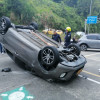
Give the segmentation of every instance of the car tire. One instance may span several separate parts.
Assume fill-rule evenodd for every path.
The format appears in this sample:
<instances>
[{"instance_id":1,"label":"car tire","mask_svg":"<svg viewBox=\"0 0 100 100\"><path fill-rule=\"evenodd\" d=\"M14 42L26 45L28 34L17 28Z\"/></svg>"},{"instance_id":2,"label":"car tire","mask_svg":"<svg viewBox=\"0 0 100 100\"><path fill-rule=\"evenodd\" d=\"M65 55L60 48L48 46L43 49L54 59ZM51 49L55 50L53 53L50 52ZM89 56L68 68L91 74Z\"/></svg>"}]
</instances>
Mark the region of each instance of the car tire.
<instances>
[{"instance_id":1,"label":"car tire","mask_svg":"<svg viewBox=\"0 0 100 100\"><path fill-rule=\"evenodd\" d=\"M4 16L0 19L0 31L3 36L7 31L10 26L11 28L11 22L9 18Z\"/></svg>"},{"instance_id":2,"label":"car tire","mask_svg":"<svg viewBox=\"0 0 100 100\"><path fill-rule=\"evenodd\" d=\"M76 44L70 44L68 47L68 49L72 49L71 53L73 54L77 54L75 55L79 56L81 51L80 52L80 47Z\"/></svg>"},{"instance_id":3,"label":"car tire","mask_svg":"<svg viewBox=\"0 0 100 100\"><path fill-rule=\"evenodd\" d=\"M80 45L81 51L86 51L87 49L87 45L86 44L82 44Z\"/></svg>"},{"instance_id":4,"label":"car tire","mask_svg":"<svg viewBox=\"0 0 100 100\"><path fill-rule=\"evenodd\" d=\"M41 51L41 62L43 66L46 70L51 70L55 68L56 68L56 67L60 60L59 53L57 49L55 47L51 46L48 46L44 47Z\"/></svg>"},{"instance_id":5,"label":"car tire","mask_svg":"<svg viewBox=\"0 0 100 100\"><path fill-rule=\"evenodd\" d=\"M35 30L38 30L38 24L36 22L32 22L29 24L33 27L34 27Z\"/></svg>"}]
</instances>

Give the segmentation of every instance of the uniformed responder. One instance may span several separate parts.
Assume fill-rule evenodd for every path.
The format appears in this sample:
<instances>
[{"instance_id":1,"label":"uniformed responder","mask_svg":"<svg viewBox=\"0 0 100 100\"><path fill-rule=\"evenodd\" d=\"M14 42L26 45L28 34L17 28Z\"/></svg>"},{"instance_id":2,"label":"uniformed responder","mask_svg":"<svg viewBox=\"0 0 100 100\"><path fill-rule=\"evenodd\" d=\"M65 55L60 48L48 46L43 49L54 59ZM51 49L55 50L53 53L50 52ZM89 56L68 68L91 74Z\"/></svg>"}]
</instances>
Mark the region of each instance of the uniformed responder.
<instances>
[{"instance_id":1,"label":"uniformed responder","mask_svg":"<svg viewBox=\"0 0 100 100\"><path fill-rule=\"evenodd\" d=\"M53 36L52 34L52 39L60 43L61 43L61 38L59 34L58 35L56 31L55 30Z\"/></svg>"},{"instance_id":2,"label":"uniformed responder","mask_svg":"<svg viewBox=\"0 0 100 100\"><path fill-rule=\"evenodd\" d=\"M64 44L66 48L70 43L71 39L71 28L69 27L66 28L65 37L65 44Z\"/></svg>"},{"instance_id":3,"label":"uniformed responder","mask_svg":"<svg viewBox=\"0 0 100 100\"><path fill-rule=\"evenodd\" d=\"M2 46L0 42L0 51L2 54Z\"/></svg>"}]
</instances>

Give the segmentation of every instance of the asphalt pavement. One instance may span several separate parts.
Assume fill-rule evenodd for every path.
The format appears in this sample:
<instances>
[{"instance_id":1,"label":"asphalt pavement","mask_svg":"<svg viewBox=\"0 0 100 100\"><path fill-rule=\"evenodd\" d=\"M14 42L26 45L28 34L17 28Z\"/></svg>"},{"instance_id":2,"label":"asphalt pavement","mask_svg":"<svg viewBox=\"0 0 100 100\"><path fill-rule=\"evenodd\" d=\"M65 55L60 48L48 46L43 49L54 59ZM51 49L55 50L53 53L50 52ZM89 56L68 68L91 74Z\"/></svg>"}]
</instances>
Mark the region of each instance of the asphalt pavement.
<instances>
[{"instance_id":1,"label":"asphalt pavement","mask_svg":"<svg viewBox=\"0 0 100 100\"><path fill-rule=\"evenodd\" d=\"M87 58L87 63L84 69L77 78L68 82L53 82L51 83L38 77L33 75L29 72L18 66L5 54L0 54L0 94L5 93L5 92L13 90L20 87L24 86L29 93L33 96L34 96L34 99L31 100L100 100L100 74L98 70L100 67L100 60L99 62L100 54L100 50L89 50L81 53ZM12 72L1 72L2 69L8 67L12 69ZM5 100L1 98L0 98L0 100ZM22 99L18 99L16 100L20 100ZM29 99L24 99L27 100Z\"/></svg>"}]
</instances>

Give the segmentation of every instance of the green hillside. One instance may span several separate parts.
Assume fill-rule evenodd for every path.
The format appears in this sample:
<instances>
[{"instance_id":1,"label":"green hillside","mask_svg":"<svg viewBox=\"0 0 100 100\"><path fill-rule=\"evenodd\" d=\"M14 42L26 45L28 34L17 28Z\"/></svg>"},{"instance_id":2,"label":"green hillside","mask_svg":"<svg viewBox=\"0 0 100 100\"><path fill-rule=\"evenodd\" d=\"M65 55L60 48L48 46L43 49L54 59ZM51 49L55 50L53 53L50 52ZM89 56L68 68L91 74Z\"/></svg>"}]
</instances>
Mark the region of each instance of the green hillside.
<instances>
[{"instance_id":1,"label":"green hillside","mask_svg":"<svg viewBox=\"0 0 100 100\"><path fill-rule=\"evenodd\" d=\"M0 17L2 16L6 16L10 17L13 22L17 24L28 24L32 21L36 21L39 25L40 29L43 29L45 27L58 29L62 29L63 30L68 26L72 27L72 31L74 32L79 31L84 31L84 21L87 17L89 14L89 8L91 0L0 0ZM92 11L92 15L97 15L99 18L100 14L100 0L93 0ZM100 24L99 23L96 25L91 25L90 28L91 32L100 32L99 28Z\"/></svg>"}]
</instances>

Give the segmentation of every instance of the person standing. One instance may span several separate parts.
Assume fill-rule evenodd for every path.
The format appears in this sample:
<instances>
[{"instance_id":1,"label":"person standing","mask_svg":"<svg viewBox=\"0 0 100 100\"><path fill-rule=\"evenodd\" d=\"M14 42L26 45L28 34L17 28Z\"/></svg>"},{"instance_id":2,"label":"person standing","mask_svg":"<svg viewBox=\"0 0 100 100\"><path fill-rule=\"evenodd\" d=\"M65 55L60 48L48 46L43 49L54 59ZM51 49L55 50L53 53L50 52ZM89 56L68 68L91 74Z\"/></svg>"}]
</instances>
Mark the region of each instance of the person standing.
<instances>
[{"instance_id":1,"label":"person standing","mask_svg":"<svg viewBox=\"0 0 100 100\"><path fill-rule=\"evenodd\" d=\"M4 50L1 43L0 44L0 51L3 55L4 54Z\"/></svg>"},{"instance_id":2,"label":"person standing","mask_svg":"<svg viewBox=\"0 0 100 100\"><path fill-rule=\"evenodd\" d=\"M71 39L71 28L69 27L66 28L65 37L65 43L64 44L66 48L70 43Z\"/></svg>"},{"instance_id":3,"label":"person standing","mask_svg":"<svg viewBox=\"0 0 100 100\"><path fill-rule=\"evenodd\" d=\"M61 38L59 34L58 35L56 31L55 30L53 36L52 34L52 39L60 43L61 43Z\"/></svg>"},{"instance_id":4,"label":"person standing","mask_svg":"<svg viewBox=\"0 0 100 100\"><path fill-rule=\"evenodd\" d=\"M2 54L2 46L0 42L0 51Z\"/></svg>"}]
</instances>

